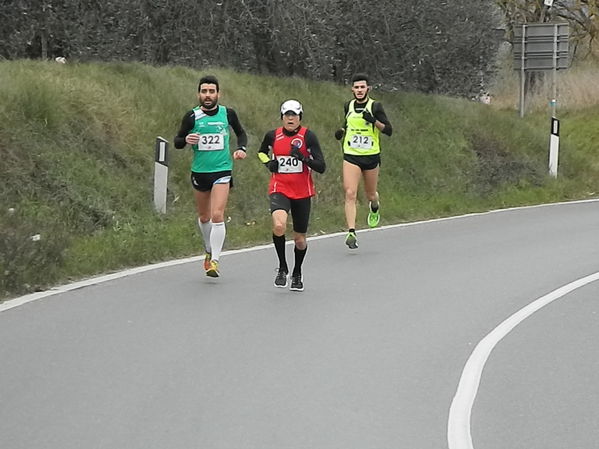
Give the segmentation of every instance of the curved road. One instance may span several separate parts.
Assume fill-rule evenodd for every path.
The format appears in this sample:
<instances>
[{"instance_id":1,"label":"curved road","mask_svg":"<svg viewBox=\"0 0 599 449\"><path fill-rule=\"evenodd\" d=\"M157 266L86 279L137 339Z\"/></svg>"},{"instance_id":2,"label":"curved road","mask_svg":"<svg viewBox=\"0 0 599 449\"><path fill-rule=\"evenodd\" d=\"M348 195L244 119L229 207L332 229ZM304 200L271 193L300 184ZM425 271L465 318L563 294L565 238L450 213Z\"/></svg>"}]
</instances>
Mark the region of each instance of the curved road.
<instances>
[{"instance_id":1,"label":"curved road","mask_svg":"<svg viewBox=\"0 0 599 449\"><path fill-rule=\"evenodd\" d=\"M228 253L222 260L223 278L205 278L197 261L143 271L81 288L0 303L0 448L13 449L197 449L447 449L449 411L465 367L475 347L504 320L556 289L599 271L599 203L590 201L493 212L360 232L360 249L349 253L341 235L311 239L304 272L306 291L298 293L272 287L276 255L271 247ZM592 448L599 439L599 394L597 344L599 340L599 282L590 282L560 297L527 317L497 342L482 369L469 419L464 415L472 441L457 440L456 449L531 449Z\"/></svg>"}]
</instances>

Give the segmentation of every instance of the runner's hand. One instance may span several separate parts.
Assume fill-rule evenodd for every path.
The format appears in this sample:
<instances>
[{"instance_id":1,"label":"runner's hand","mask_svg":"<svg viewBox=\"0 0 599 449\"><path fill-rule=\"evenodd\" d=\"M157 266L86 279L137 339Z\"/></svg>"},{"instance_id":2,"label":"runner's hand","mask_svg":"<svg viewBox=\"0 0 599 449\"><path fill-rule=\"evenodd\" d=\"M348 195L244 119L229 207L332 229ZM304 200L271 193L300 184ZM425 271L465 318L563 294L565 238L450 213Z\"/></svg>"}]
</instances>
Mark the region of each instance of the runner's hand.
<instances>
[{"instance_id":1,"label":"runner's hand","mask_svg":"<svg viewBox=\"0 0 599 449\"><path fill-rule=\"evenodd\" d=\"M264 164L269 170L269 171L273 173L277 173L278 171L278 169L279 163L277 159L273 159Z\"/></svg>"},{"instance_id":2,"label":"runner's hand","mask_svg":"<svg viewBox=\"0 0 599 449\"><path fill-rule=\"evenodd\" d=\"M363 112L363 117L365 121L369 123L374 124L376 120L372 114L369 111L365 110Z\"/></svg>"},{"instance_id":3,"label":"runner's hand","mask_svg":"<svg viewBox=\"0 0 599 449\"><path fill-rule=\"evenodd\" d=\"M338 140L339 141L343 139L344 132L345 132L343 128L339 128L341 129L336 130L334 135L336 140Z\"/></svg>"},{"instance_id":4,"label":"runner's hand","mask_svg":"<svg viewBox=\"0 0 599 449\"><path fill-rule=\"evenodd\" d=\"M303 162L305 159L305 158L304 154L301 153L299 147L295 146L292 146L292 148L290 154L293 157Z\"/></svg>"},{"instance_id":5,"label":"runner's hand","mask_svg":"<svg viewBox=\"0 0 599 449\"><path fill-rule=\"evenodd\" d=\"M273 173L279 172L278 171L278 161L277 159L273 159L271 160L267 154L263 152L258 152L258 157L261 162Z\"/></svg>"},{"instance_id":6,"label":"runner's hand","mask_svg":"<svg viewBox=\"0 0 599 449\"><path fill-rule=\"evenodd\" d=\"M258 155L259 160L264 164L268 163L270 161L270 157L266 153L262 152L258 152L257 157Z\"/></svg>"},{"instance_id":7,"label":"runner's hand","mask_svg":"<svg viewBox=\"0 0 599 449\"><path fill-rule=\"evenodd\" d=\"M185 141L186 143L191 145L195 145L199 143L200 135L197 133L190 133L192 134L188 134L185 138Z\"/></svg>"},{"instance_id":8,"label":"runner's hand","mask_svg":"<svg viewBox=\"0 0 599 449\"><path fill-rule=\"evenodd\" d=\"M246 152L240 149L237 149L233 154L233 158L237 160L246 158Z\"/></svg>"}]
</instances>

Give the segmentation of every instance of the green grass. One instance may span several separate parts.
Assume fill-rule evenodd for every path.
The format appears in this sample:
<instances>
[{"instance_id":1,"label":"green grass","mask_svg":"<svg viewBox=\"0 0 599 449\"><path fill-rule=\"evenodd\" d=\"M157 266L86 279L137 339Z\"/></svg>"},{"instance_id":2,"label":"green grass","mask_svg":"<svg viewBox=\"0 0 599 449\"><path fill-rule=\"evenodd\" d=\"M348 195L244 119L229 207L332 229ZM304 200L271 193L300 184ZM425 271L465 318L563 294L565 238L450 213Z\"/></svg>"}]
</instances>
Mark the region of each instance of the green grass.
<instances>
[{"instance_id":1,"label":"green grass","mask_svg":"<svg viewBox=\"0 0 599 449\"><path fill-rule=\"evenodd\" d=\"M221 81L221 102L237 111L250 139L248 158L235 164L235 185L228 206L227 250L270 241L271 234L266 193L269 174L254 156L265 132L279 125L279 103L288 98L298 98L305 107L304 124L317 133L329 168L324 175L314 174L318 195L314 202L310 234L337 232L345 228L341 179L342 150L332 135L343 119L342 104L350 96L347 86L289 78L262 77L220 69L201 72L181 67L154 67L130 63L68 64L28 61L0 62L0 165L2 203L0 209L0 298L5 298L75 279L126 267L197 254L202 250L196 227L189 179L190 151L171 148L167 213L165 217L153 211L154 138L162 136L172 141L184 112L195 105L198 79L202 73L215 73ZM599 186L599 107L561 111L562 137L558 180L547 177L549 119L544 113L531 113L521 120L517 113L459 99L416 94L374 92L373 97L382 101L395 129L392 138L383 137L382 169L379 189L383 207L383 225L503 207L593 197ZM360 191L358 219L365 227L366 211L364 197Z\"/></svg>"}]
</instances>

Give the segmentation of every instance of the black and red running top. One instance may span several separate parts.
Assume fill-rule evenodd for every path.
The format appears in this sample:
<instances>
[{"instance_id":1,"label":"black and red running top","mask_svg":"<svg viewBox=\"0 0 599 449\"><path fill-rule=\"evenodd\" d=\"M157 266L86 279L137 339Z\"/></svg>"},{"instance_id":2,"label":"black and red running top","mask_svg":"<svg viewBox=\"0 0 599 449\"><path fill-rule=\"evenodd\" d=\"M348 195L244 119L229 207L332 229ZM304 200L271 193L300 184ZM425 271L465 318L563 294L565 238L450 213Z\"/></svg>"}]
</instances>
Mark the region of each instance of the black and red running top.
<instances>
[{"instance_id":1,"label":"black and red running top","mask_svg":"<svg viewBox=\"0 0 599 449\"><path fill-rule=\"evenodd\" d=\"M268 154L271 149L273 156L278 162L278 171L272 174L269 185L269 194L277 192L282 194L291 199L299 199L315 196L315 191L311 173L312 169L320 173L324 173L326 166L321 149L315 134L305 127L300 127L292 132L280 127L266 134L261 146L260 151ZM305 158L303 162L290 155L293 146L297 147Z\"/></svg>"}]
</instances>

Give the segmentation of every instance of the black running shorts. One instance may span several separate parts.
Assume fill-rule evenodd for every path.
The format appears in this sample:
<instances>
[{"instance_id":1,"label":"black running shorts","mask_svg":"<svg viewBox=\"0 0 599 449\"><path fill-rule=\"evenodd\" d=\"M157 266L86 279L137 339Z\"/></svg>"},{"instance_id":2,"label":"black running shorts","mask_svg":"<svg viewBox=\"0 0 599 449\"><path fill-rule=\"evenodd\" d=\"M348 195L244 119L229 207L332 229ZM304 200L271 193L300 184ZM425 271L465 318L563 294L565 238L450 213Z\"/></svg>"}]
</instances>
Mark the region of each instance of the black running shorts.
<instances>
[{"instance_id":1,"label":"black running shorts","mask_svg":"<svg viewBox=\"0 0 599 449\"><path fill-rule=\"evenodd\" d=\"M271 213L277 210L284 210L288 213L291 211L294 232L303 234L307 233L311 207L311 199L310 197L299 199L291 199L280 193L276 192L271 194L270 195L270 207Z\"/></svg>"},{"instance_id":2,"label":"black running shorts","mask_svg":"<svg viewBox=\"0 0 599 449\"><path fill-rule=\"evenodd\" d=\"M379 153L373 155L357 156L356 155L344 154L344 160L350 163L358 166L362 171L374 169L381 164L380 153Z\"/></svg>"},{"instance_id":3,"label":"black running shorts","mask_svg":"<svg viewBox=\"0 0 599 449\"><path fill-rule=\"evenodd\" d=\"M210 191L214 184L230 184L230 188L234 187L233 186L233 180L231 174L233 173L229 170L224 171L203 173L191 172L191 182L194 189L203 192Z\"/></svg>"}]
</instances>

